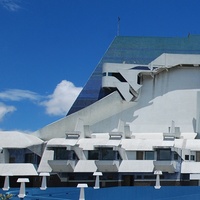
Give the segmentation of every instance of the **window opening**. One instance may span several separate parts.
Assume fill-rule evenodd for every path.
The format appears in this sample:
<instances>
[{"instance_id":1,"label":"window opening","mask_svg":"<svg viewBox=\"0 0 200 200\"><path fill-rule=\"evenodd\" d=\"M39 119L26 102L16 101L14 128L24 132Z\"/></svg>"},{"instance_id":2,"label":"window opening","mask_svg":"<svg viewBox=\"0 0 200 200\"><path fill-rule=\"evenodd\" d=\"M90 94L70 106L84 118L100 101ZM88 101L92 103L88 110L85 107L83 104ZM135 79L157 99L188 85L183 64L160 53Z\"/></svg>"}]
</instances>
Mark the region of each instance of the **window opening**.
<instances>
[{"instance_id":1,"label":"window opening","mask_svg":"<svg viewBox=\"0 0 200 200\"><path fill-rule=\"evenodd\" d=\"M185 155L185 160L189 160L189 155Z\"/></svg>"},{"instance_id":2,"label":"window opening","mask_svg":"<svg viewBox=\"0 0 200 200\"><path fill-rule=\"evenodd\" d=\"M145 154L145 160L154 160L154 151L146 151Z\"/></svg>"},{"instance_id":3,"label":"window opening","mask_svg":"<svg viewBox=\"0 0 200 200\"><path fill-rule=\"evenodd\" d=\"M171 160L171 150L169 149L159 149L157 152L157 160Z\"/></svg>"},{"instance_id":4,"label":"window opening","mask_svg":"<svg viewBox=\"0 0 200 200\"><path fill-rule=\"evenodd\" d=\"M193 155L191 155L190 158L190 160L195 160L195 156Z\"/></svg>"},{"instance_id":5,"label":"window opening","mask_svg":"<svg viewBox=\"0 0 200 200\"><path fill-rule=\"evenodd\" d=\"M118 151L114 151L113 148L98 148L98 149L90 151L88 151L88 160L119 160L120 158L119 152Z\"/></svg>"},{"instance_id":6,"label":"window opening","mask_svg":"<svg viewBox=\"0 0 200 200\"><path fill-rule=\"evenodd\" d=\"M54 160L73 160L77 159L75 152L72 150L67 150L66 147L63 147L59 148L53 148L54 152Z\"/></svg>"},{"instance_id":7,"label":"window opening","mask_svg":"<svg viewBox=\"0 0 200 200\"><path fill-rule=\"evenodd\" d=\"M137 151L136 154L136 160L143 160L143 151Z\"/></svg>"},{"instance_id":8,"label":"window opening","mask_svg":"<svg viewBox=\"0 0 200 200\"><path fill-rule=\"evenodd\" d=\"M120 81L123 82L127 82L123 76L119 73L114 73L108 72L108 76L112 76L116 78Z\"/></svg>"}]
</instances>

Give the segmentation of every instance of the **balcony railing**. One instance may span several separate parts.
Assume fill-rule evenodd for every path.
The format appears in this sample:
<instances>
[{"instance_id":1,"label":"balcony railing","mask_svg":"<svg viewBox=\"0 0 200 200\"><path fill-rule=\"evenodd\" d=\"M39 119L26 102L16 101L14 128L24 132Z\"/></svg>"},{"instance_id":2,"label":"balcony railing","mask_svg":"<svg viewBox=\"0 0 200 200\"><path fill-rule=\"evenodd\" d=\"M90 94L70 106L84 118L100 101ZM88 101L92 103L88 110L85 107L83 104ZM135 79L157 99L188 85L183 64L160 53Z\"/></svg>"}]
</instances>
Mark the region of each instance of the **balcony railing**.
<instances>
[{"instance_id":1,"label":"balcony railing","mask_svg":"<svg viewBox=\"0 0 200 200\"><path fill-rule=\"evenodd\" d=\"M98 171L105 172L117 172L119 168L120 162L119 160L96 160L95 163L98 169Z\"/></svg>"},{"instance_id":2,"label":"balcony railing","mask_svg":"<svg viewBox=\"0 0 200 200\"><path fill-rule=\"evenodd\" d=\"M169 161L171 160L167 161L162 161L158 160L160 161L153 161L154 167L154 171L156 170L164 172L173 173L177 172L178 170L178 162L176 161Z\"/></svg>"},{"instance_id":3,"label":"balcony railing","mask_svg":"<svg viewBox=\"0 0 200 200\"><path fill-rule=\"evenodd\" d=\"M49 160L48 163L52 169L54 173L55 172L73 172L76 164L76 161L74 160Z\"/></svg>"}]
</instances>

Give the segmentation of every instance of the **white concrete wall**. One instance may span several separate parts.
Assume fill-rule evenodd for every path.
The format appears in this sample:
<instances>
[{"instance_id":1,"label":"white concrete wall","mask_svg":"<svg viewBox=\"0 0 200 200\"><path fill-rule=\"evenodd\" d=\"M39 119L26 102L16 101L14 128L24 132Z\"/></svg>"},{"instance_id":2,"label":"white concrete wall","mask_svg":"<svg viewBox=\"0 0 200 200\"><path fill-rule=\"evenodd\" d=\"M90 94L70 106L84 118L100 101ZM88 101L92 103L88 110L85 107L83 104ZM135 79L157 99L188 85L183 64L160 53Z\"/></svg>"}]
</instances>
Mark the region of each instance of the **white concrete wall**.
<instances>
[{"instance_id":1,"label":"white concrete wall","mask_svg":"<svg viewBox=\"0 0 200 200\"><path fill-rule=\"evenodd\" d=\"M9 163L9 153L7 149L2 149L4 150L0 151L0 163Z\"/></svg>"},{"instance_id":2,"label":"white concrete wall","mask_svg":"<svg viewBox=\"0 0 200 200\"><path fill-rule=\"evenodd\" d=\"M200 89L200 67L193 67L191 68L173 68L163 72L155 77L155 79L145 79L143 86L141 89L141 94L137 106L132 108L134 120L130 125L133 132L162 132L167 131L167 127L171 125L171 121L174 120L176 126L180 127L181 132L195 132L196 127L194 124L196 117L197 93Z\"/></svg>"},{"instance_id":3,"label":"white concrete wall","mask_svg":"<svg viewBox=\"0 0 200 200\"><path fill-rule=\"evenodd\" d=\"M117 92L114 93L95 103L90 106L43 128L35 133L37 135L43 139L47 140L56 137L65 137L66 131L72 131L76 129L77 120L82 120L84 125L89 125L92 131L101 133L116 130L120 119L130 125L130 128L133 133L148 133L168 132L168 129L171 125L171 120L175 121L175 126L179 126L181 132L196 132L197 101L197 92L200 91L200 67L175 67L164 71L154 76L154 78L150 76L143 76L143 86L141 87L138 99L134 102L127 102L123 100Z\"/></svg>"},{"instance_id":4,"label":"white concrete wall","mask_svg":"<svg viewBox=\"0 0 200 200\"><path fill-rule=\"evenodd\" d=\"M126 122L130 125L131 130L136 133L151 132L167 132L172 120L175 120L175 125L180 127L181 132L195 132L196 126L196 120L197 96L197 92L200 91L200 67L179 67L177 68L172 68L157 75L153 78L149 76L145 76L143 81L143 85L141 89L139 97L136 103L132 107L125 110L116 115L106 119L96 124L92 127L94 131L99 131L99 127L103 131L109 131L115 129L119 120L120 119Z\"/></svg>"},{"instance_id":5,"label":"white concrete wall","mask_svg":"<svg viewBox=\"0 0 200 200\"><path fill-rule=\"evenodd\" d=\"M51 124L50 124L39 130L34 133L33 134L45 140L48 140L52 138L58 138L65 137L66 132L71 131L79 131L83 132L83 126L81 128L81 124L84 125L88 125L90 126L96 123L114 115L131 106L134 103L129 103L125 101L122 101L122 99L118 92L115 92L102 99L95 103L83 109L64 118ZM80 126L77 126L77 122L79 122ZM103 129L107 127L101 127L102 129L100 130L105 130ZM81 134L84 135L83 133Z\"/></svg>"}]
</instances>

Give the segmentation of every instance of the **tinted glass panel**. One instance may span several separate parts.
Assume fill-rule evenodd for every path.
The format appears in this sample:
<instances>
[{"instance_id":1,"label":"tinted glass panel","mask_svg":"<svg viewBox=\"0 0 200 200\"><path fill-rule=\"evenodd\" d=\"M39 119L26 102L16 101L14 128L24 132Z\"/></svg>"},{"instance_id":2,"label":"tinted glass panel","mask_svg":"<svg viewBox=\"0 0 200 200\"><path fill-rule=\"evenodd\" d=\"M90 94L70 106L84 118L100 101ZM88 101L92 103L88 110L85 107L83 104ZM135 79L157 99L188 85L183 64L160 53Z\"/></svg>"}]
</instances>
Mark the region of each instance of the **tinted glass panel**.
<instances>
[{"instance_id":1,"label":"tinted glass panel","mask_svg":"<svg viewBox=\"0 0 200 200\"><path fill-rule=\"evenodd\" d=\"M75 155L74 151L70 151L68 150L64 147L62 148L53 148L54 152L54 160L72 160L76 159L76 155Z\"/></svg>"},{"instance_id":2,"label":"tinted glass panel","mask_svg":"<svg viewBox=\"0 0 200 200\"><path fill-rule=\"evenodd\" d=\"M91 150L93 151L88 151L88 160L98 160L99 158L99 151L97 150Z\"/></svg>"},{"instance_id":3,"label":"tinted glass panel","mask_svg":"<svg viewBox=\"0 0 200 200\"><path fill-rule=\"evenodd\" d=\"M160 160L171 160L171 150L169 149L160 149L159 151L158 149L157 155L157 159Z\"/></svg>"},{"instance_id":4,"label":"tinted glass panel","mask_svg":"<svg viewBox=\"0 0 200 200\"><path fill-rule=\"evenodd\" d=\"M101 86L102 76L102 67L104 63L122 63L124 62L128 64L133 64L137 63L143 65L149 64L153 60L162 54L168 52L166 53L195 54L200 54L200 45L196 45L200 43L200 37L194 36L191 35L189 39L187 37L183 38L171 37L132 37L120 36L116 37L100 61L96 67L96 68L83 89L76 100L68 113L68 115L88 106L102 98L108 94L103 90Z\"/></svg>"},{"instance_id":5,"label":"tinted glass panel","mask_svg":"<svg viewBox=\"0 0 200 200\"><path fill-rule=\"evenodd\" d=\"M145 160L154 160L154 151L146 151L145 154Z\"/></svg>"},{"instance_id":6,"label":"tinted glass panel","mask_svg":"<svg viewBox=\"0 0 200 200\"><path fill-rule=\"evenodd\" d=\"M137 151L136 154L136 159L139 160L143 160L143 151Z\"/></svg>"}]
</instances>

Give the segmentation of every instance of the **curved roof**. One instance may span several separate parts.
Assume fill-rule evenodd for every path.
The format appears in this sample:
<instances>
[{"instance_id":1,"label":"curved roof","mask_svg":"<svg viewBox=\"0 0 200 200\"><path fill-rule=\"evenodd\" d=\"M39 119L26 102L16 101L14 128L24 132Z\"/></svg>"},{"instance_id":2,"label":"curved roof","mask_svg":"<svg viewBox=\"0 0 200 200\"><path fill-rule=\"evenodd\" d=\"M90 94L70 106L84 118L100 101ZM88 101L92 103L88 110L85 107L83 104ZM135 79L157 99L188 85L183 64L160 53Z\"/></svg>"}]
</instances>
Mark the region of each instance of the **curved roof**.
<instances>
[{"instance_id":1,"label":"curved roof","mask_svg":"<svg viewBox=\"0 0 200 200\"><path fill-rule=\"evenodd\" d=\"M0 147L5 148L26 148L35 145L39 145L43 143L43 141L35 136L28 134L17 131L0 131Z\"/></svg>"}]
</instances>

